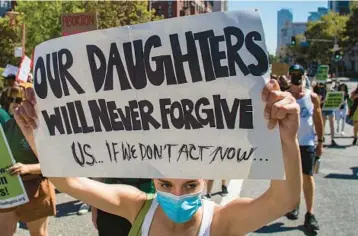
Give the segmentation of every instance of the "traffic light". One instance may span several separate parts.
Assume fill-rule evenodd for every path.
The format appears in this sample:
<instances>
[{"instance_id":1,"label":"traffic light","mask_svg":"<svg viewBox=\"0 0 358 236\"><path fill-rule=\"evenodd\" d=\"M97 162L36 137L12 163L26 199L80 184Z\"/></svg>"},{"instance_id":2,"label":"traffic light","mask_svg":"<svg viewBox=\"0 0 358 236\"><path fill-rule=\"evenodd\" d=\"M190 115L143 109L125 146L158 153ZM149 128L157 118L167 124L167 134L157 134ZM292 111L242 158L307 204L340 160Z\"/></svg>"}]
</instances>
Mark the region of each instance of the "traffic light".
<instances>
[{"instance_id":1,"label":"traffic light","mask_svg":"<svg viewBox=\"0 0 358 236\"><path fill-rule=\"evenodd\" d=\"M295 36L291 36L291 45L296 45L296 37Z\"/></svg>"},{"instance_id":2,"label":"traffic light","mask_svg":"<svg viewBox=\"0 0 358 236\"><path fill-rule=\"evenodd\" d=\"M335 51L334 56L335 60L341 60L343 58L342 54L340 50L336 50L338 51Z\"/></svg>"}]
</instances>

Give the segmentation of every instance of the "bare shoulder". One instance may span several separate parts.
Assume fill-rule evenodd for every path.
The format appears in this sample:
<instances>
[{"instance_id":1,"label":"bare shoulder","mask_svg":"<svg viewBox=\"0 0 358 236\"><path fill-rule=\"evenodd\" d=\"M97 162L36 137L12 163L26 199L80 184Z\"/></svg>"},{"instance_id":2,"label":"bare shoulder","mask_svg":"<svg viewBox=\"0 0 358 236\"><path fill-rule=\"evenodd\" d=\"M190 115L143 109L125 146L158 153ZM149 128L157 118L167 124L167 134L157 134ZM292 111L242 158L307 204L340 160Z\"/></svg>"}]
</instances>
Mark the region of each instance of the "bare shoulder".
<instances>
[{"instance_id":1,"label":"bare shoulder","mask_svg":"<svg viewBox=\"0 0 358 236\"><path fill-rule=\"evenodd\" d=\"M225 207L217 204L215 204L214 212L210 230L210 235L212 236L216 236L227 235L229 234L228 229L228 221L223 220L223 216L225 213Z\"/></svg>"},{"instance_id":2,"label":"bare shoulder","mask_svg":"<svg viewBox=\"0 0 358 236\"><path fill-rule=\"evenodd\" d=\"M211 228L210 235L213 236L220 236L224 235L231 236L233 232L230 232L231 227L229 226L234 222L231 220L233 216L229 209L230 209L232 204L228 203L227 205L223 206L216 204L215 205L214 213ZM241 198L234 201L235 203L235 210L237 214L234 215L240 214L240 211L244 209L246 204L251 200L247 198ZM240 219L237 219L237 224L240 224ZM239 236L242 234L235 234L235 236Z\"/></svg>"},{"instance_id":3,"label":"bare shoulder","mask_svg":"<svg viewBox=\"0 0 358 236\"><path fill-rule=\"evenodd\" d=\"M121 204L122 206L126 206L128 211L128 220L132 223L134 222L137 216L143 207L146 201L149 200L151 195L147 194L132 186L126 185L113 185L113 187L117 189L118 193L121 197Z\"/></svg>"},{"instance_id":4,"label":"bare shoulder","mask_svg":"<svg viewBox=\"0 0 358 236\"><path fill-rule=\"evenodd\" d=\"M312 102L316 105L320 105L320 99L318 95L316 93L312 92L311 93L311 98Z\"/></svg>"},{"instance_id":5,"label":"bare shoulder","mask_svg":"<svg viewBox=\"0 0 358 236\"><path fill-rule=\"evenodd\" d=\"M314 99L320 98L319 97L315 92L311 91L310 95L311 93L311 98Z\"/></svg>"}]
</instances>

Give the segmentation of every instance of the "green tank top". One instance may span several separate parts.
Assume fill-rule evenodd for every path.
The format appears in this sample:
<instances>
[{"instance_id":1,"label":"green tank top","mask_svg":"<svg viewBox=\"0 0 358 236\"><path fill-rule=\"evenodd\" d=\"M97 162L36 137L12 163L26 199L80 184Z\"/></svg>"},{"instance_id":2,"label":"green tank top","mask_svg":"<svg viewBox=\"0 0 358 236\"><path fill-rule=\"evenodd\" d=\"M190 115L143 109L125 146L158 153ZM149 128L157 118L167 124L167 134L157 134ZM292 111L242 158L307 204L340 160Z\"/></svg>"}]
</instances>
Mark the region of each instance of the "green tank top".
<instances>
[{"instance_id":1,"label":"green tank top","mask_svg":"<svg viewBox=\"0 0 358 236\"><path fill-rule=\"evenodd\" d=\"M4 128L4 132L8 142L14 158L17 162L25 164L37 164L38 162L36 155L35 155L27 141L23 135L21 130L14 119L10 119L9 121L5 123Z\"/></svg>"},{"instance_id":2,"label":"green tank top","mask_svg":"<svg viewBox=\"0 0 358 236\"><path fill-rule=\"evenodd\" d=\"M5 123L10 120L10 117L8 113L2 108L0 108L0 125L4 127Z\"/></svg>"}]
</instances>

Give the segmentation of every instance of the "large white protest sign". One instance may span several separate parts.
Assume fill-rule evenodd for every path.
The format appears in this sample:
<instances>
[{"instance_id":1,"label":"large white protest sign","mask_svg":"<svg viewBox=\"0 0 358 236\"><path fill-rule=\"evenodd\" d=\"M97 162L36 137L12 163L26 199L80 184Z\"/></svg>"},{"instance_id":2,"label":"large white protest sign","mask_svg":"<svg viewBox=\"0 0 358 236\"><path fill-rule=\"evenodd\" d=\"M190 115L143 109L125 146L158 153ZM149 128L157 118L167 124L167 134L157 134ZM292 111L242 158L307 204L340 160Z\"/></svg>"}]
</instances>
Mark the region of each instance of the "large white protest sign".
<instances>
[{"instance_id":1,"label":"large white protest sign","mask_svg":"<svg viewBox=\"0 0 358 236\"><path fill-rule=\"evenodd\" d=\"M282 178L284 174L281 145L278 128L271 131L266 128L267 123L264 119L264 105L260 95L265 83L263 76L268 70L268 60L262 24L258 11L241 11L240 12L216 13L165 20L125 27L88 32L48 41L36 47L34 58L34 84L39 109L39 125L35 138L43 173L47 176L135 177L156 178L160 177L183 178L263 178Z\"/></svg>"}]
</instances>

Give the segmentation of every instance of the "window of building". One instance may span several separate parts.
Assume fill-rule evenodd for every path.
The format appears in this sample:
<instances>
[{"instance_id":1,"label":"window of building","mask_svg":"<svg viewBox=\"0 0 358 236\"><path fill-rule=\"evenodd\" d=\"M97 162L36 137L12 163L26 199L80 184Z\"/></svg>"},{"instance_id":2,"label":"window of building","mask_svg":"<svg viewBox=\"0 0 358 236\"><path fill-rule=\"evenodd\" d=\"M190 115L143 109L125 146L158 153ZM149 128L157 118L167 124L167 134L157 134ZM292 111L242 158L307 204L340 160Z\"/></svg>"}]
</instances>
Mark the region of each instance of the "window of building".
<instances>
[{"instance_id":1,"label":"window of building","mask_svg":"<svg viewBox=\"0 0 358 236\"><path fill-rule=\"evenodd\" d=\"M164 12L161 5L159 5L156 9L156 14L159 16L163 16L164 14Z\"/></svg>"}]
</instances>

